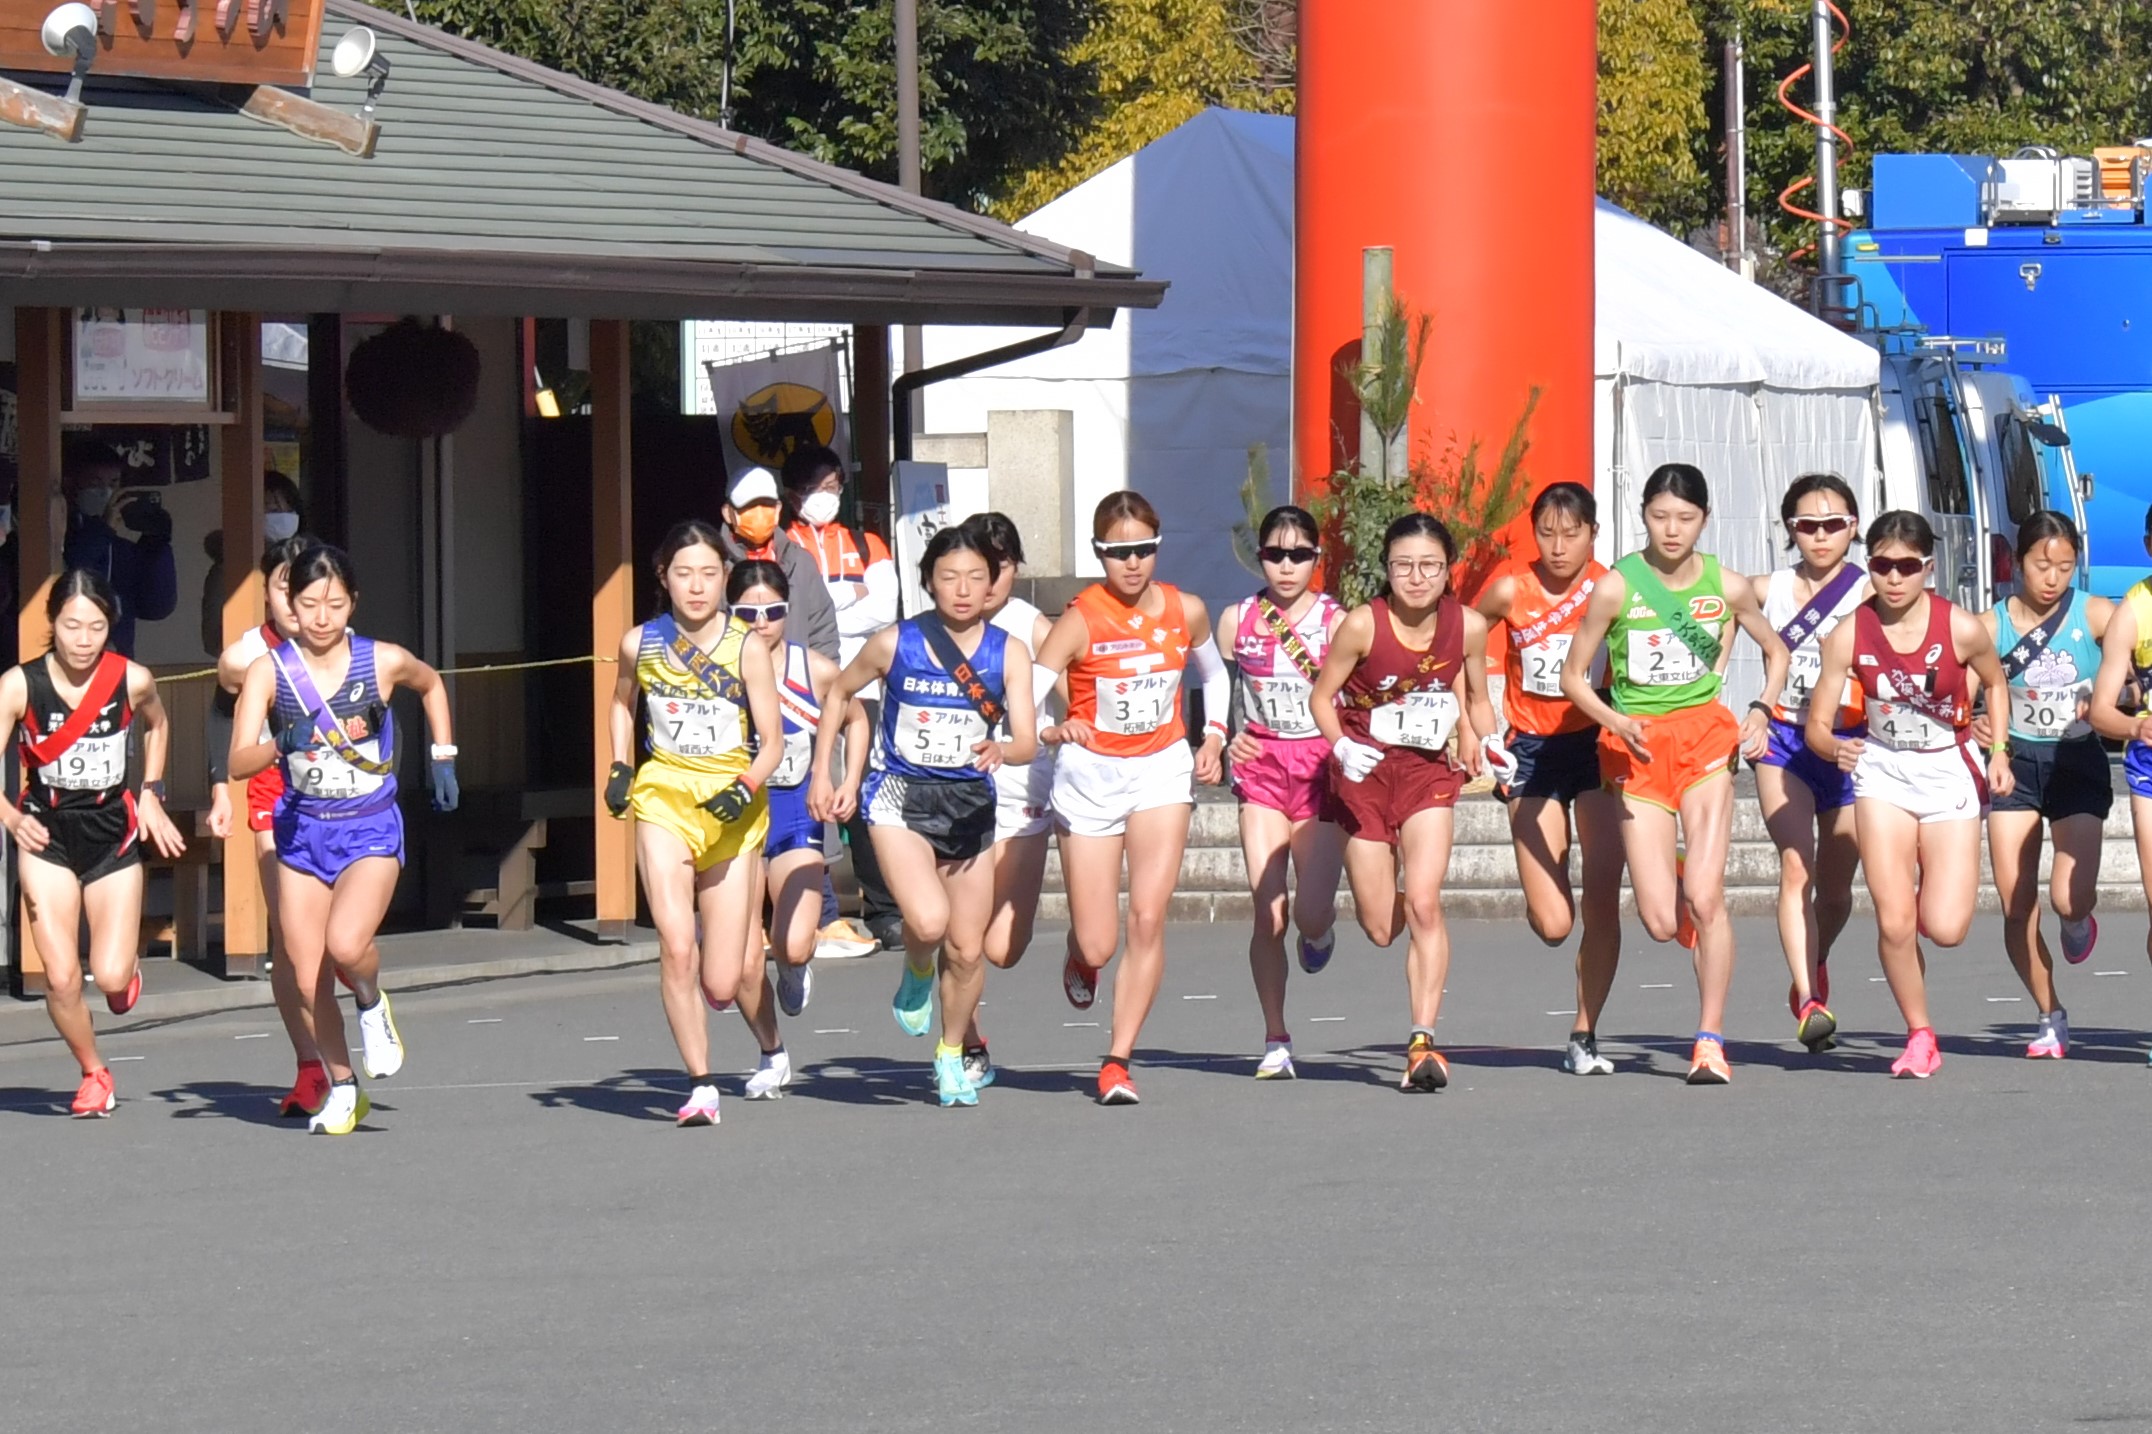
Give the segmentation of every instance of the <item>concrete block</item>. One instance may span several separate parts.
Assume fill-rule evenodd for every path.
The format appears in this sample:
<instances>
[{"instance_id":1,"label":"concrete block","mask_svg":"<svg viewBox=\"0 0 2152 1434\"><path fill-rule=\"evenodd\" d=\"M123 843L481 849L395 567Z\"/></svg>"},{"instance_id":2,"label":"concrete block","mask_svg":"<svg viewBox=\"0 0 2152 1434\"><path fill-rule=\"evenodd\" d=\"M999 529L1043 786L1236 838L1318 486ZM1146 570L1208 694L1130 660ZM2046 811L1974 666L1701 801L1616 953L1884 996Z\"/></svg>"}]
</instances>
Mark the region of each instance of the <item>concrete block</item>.
<instances>
[{"instance_id":1,"label":"concrete block","mask_svg":"<svg viewBox=\"0 0 2152 1434\"><path fill-rule=\"evenodd\" d=\"M1076 543L1089 537L1085 516L1074 512L1075 415L1069 410L990 410L987 437L988 496L992 508L1009 516L1023 535L1028 568L1036 576L1064 577L1075 574Z\"/></svg>"},{"instance_id":2,"label":"concrete block","mask_svg":"<svg viewBox=\"0 0 2152 1434\"><path fill-rule=\"evenodd\" d=\"M984 470L989 467L989 448L988 435L983 433L938 433L915 436L913 456L917 461L941 463L952 469Z\"/></svg>"}]
</instances>

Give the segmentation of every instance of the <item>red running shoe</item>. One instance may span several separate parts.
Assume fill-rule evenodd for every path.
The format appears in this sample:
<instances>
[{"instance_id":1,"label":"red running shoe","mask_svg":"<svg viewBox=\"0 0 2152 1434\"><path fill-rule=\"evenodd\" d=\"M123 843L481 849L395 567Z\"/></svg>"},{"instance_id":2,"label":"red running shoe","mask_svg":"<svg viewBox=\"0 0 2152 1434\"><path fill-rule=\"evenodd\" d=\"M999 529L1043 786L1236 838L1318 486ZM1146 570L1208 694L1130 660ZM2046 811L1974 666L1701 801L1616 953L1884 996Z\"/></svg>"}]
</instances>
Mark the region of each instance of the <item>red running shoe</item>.
<instances>
[{"instance_id":1,"label":"red running shoe","mask_svg":"<svg viewBox=\"0 0 2152 1434\"><path fill-rule=\"evenodd\" d=\"M116 1097L112 1078L108 1068L101 1067L85 1074L71 1105L71 1117L76 1118L105 1118L116 1108Z\"/></svg>"},{"instance_id":2,"label":"red running shoe","mask_svg":"<svg viewBox=\"0 0 2152 1434\"><path fill-rule=\"evenodd\" d=\"M1102 1063L1097 1080L1097 1100L1100 1105L1134 1104L1141 1100L1124 1061L1109 1057Z\"/></svg>"},{"instance_id":3,"label":"red running shoe","mask_svg":"<svg viewBox=\"0 0 2152 1434\"><path fill-rule=\"evenodd\" d=\"M105 998L109 1011L115 1015L124 1015L131 1011L139 1000L143 984L139 965L127 987L117 995L107 994Z\"/></svg>"},{"instance_id":4,"label":"red running shoe","mask_svg":"<svg viewBox=\"0 0 2152 1434\"><path fill-rule=\"evenodd\" d=\"M330 1093L330 1082L324 1065L319 1061L300 1063L293 1088L279 1101L278 1114L283 1119L305 1119L317 1114L324 1108Z\"/></svg>"},{"instance_id":5,"label":"red running shoe","mask_svg":"<svg viewBox=\"0 0 2152 1434\"><path fill-rule=\"evenodd\" d=\"M1064 963L1064 990L1069 1003L1078 1010L1090 1009L1095 1000L1098 973L1083 962L1077 952L1071 948Z\"/></svg>"}]
</instances>

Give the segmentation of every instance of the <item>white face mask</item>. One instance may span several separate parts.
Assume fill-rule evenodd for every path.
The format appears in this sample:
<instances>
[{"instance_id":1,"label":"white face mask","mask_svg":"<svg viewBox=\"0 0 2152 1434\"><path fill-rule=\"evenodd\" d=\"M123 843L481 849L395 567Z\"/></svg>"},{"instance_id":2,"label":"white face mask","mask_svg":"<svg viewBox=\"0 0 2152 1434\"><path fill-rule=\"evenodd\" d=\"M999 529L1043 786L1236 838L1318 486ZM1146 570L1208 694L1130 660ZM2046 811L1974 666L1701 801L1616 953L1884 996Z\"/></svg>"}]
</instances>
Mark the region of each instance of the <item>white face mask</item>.
<instances>
[{"instance_id":1,"label":"white face mask","mask_svg":"<svg viewBox=\"0 0 2152 1434\"><path fill-rule=\"evenodd\" d=\"M74 498L74 504L78 513L87 518L99 518L103 516L114 495L115 489L109 486L93 485L78 489Z\"/></svg>"},{"instance_id":2,"label":"white face mask","mask_svg":"<svg viewBox=\"0 0 2152 1434\"><path fill-rule=\"evenodd\" d=\"M808 496L799 503L800 516L815 527L821 527L836 519L840 506L840 496L834 492L818 491Z\"/></svg>"},{"instance_id":3,"label":"white face mask","mask_svg":"<svg viewBox=\"0 0 2152 1434\"><path fill-rule=\"evenodd\" d=\"M296 535L299 528L299 515L291 512L267 512L264 518L264 530L267 539L272 542L281 542Z\"/></svg>"}]
</instances>

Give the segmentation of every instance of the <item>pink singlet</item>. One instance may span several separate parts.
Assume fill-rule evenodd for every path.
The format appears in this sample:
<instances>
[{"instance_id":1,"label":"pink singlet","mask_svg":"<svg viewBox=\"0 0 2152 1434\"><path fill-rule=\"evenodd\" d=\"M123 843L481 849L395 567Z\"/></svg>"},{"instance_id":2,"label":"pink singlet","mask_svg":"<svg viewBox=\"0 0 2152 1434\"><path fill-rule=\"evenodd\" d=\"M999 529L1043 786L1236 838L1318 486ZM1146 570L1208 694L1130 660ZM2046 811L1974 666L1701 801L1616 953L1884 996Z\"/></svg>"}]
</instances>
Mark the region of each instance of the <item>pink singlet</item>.
<instances>
[{"instance_id":1,"label":"pink singlet","mask_svg":"<svg viewBox=\"0 0 2152 1434\"><path fill-rule=\"evenodd\" d=\"M1262 748L1255 760L1234 764L1231 783L1242 803L1278 810L1295 822L1333 816L1327 767L1328 749L1313 722L1310 706L1313 678L1328 649L1330 631L1341 609L1330 595L1318 592L1292 630L1304 651L1304 661L1288 651L1269 617L1284 614L1260 594L1243 603L1233 646L1243 705L1243 728Z\"/></svg>"}]
</instances>

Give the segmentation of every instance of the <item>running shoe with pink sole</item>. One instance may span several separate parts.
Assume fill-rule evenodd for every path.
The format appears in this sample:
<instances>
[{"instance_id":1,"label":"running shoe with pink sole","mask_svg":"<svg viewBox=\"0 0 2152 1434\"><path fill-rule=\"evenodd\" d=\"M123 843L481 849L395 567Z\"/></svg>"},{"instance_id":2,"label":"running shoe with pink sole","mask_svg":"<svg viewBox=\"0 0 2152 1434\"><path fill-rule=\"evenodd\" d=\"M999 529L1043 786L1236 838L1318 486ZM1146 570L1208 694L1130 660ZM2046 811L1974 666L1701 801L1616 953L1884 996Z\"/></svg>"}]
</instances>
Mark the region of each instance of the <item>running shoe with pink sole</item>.
<instances>
[{"instance_id":1,"label":"running shoe with pink sole","mask_svg":"<svg viewBox=\"0 0 2152 1434\"><path fill-rule=\"evenodd\" d=\"M1942 1062L1935 1034L1931 1028L1920 1028L1909 1033L1905 1052L1889 1067L1892 1078L1926 1079L1938 1071Z\"/></svg>"},{"instance_id":2,"label":"running shoe with pink sole","mask_svg":"<svg viewBox=\"0 0 2152 1434\"><path fill-rule=\"evenodd\" d=\"M116 1098L112 1078L108 1068L101 1067L85 1074L71 1105L70 1115L78 1119L107 1117L116 1107Z\"/></svg>"},{"instance_id":3,"label":"running shoe with pink sole","mask_svg":"<svg viewBox=\"0 0 2152 1434\"><path fill-rule=\"evenodd\" d=\"M107 994L105 998L109 1011L115 1015L125 1015L133 1009L139 1000L143 985L141 972L138 966L127 987L118 994Z\"/></svg>"}]
</instances>

